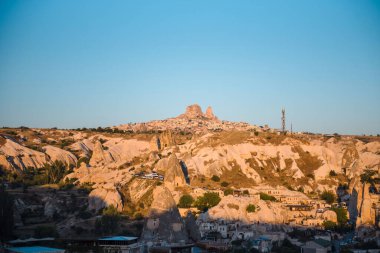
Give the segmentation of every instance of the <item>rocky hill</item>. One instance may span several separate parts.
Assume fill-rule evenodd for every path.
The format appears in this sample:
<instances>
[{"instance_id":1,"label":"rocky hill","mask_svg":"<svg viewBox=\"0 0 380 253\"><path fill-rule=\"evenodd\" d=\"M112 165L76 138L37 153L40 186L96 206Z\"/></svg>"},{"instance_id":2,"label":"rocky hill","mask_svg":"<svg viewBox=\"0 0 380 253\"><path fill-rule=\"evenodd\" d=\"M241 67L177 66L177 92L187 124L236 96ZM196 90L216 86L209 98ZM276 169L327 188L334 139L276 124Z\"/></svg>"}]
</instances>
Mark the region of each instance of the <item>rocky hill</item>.
<instances>
[{"instance_id":1,"label":"rocky hill","mask_svg":"<svg viewBox=\"0 0 380 253\"><path fill-rule=\"evenodd\" d=\"M125 124L114 127L121 130L137 132L156 131L162 131L171 130L177 132L204 133L208 131L236 130L253 131L261 131L261 128L247 123L241 122L221 121L214 115L213 110L210 105L207 109L205 113L203 113L201 107L196 104L187 107L185 113L182 114L176 117L163 120L157 120L141 123L135 123Z\"/></svg>"},{"instance_id":2,"label":"rocky hill","mask_svg":"<svg viewBox=\"0 0 380 253\"><path fill-rule=\"evenodd\" d=\"M79 190L84 187L89 190L88 195L81 195L81 212L93 217L106 207L113 206L119 212L133 218L150 217L144 228L144 237L153 237L155 232L172 228L173 241L183 240L189 234L197 234L194 230L190 231L177 213L176 206L182 196L189 195L196 199L209 192L217 193L222 200L199 217L208 220L222 219L233 220L240 219L245 222L286 223L313 224L307 216L317 220L323 217L316 212L327 203L320 198L323 192L330 191L342 202L347 203L350 218L359 226L375 226L380 219L376 208L380 207L379 189L380 157L380 141L378 137L344 136L329 136L306 134L280 134L268 128L262 128L243 123L220 121L213 113L210 106L204 114L198 105L190 105L181 116L165 120L123 125L116 128L68 130L46 129L0 129L0 162L2 179L12 188L26 182L42 184L51 183L51 169L55 161L63 163L65 169L54 183L63 190L69 186ZM54 210L61 210L69 201L67 195L54 199L52 192L42 193L35 204L43 208L47 221L51 221ZM74 208L72 212L63 212L59 219L58 232L64 234L76 233L74 225L80 215ZM297 222L288 210L291 203L313 205L305 219ZM19 190L15 196L17 203L29 203ZM274 196L276 201L261 199L263 193ZM161 223L157 222L160 207L165 213ZM27 208L17 209L18 216L25 217ZM368 171L372 173L366 182L361 179ZM254 206L255 211L251 213L246 211L249 205ZM171 227L161 226L174 219ZM325 213L325 217L334 220L331 214ZM160 199L158 192L167 196ZM84 228L88 230L92 220ZM20 221L19 228L24 226Z\"/></svg>"}]
</instances>

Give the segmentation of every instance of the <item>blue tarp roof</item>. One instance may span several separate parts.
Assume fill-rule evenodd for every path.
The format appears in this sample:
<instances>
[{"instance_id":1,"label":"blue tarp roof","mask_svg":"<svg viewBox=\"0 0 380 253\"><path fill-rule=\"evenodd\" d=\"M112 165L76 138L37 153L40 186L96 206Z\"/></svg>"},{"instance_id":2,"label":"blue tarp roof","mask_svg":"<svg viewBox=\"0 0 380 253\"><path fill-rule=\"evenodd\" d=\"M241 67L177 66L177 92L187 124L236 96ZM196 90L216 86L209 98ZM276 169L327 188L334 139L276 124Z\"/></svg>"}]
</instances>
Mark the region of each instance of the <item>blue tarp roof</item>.
<instances>
[{"instance_id":1,"label":"blue tarp roof","mask_svg":"<svg viewBox=\"0 0 380 253\"><path fill-rule=\"evenodd\" d=\"M36 246L31 246L29 247L15 247L7 248L9 251L23 253L38 253L53 252L57 252L64 251L64 249L52 248L48 247Z\"/></svg>"},{"instance_id":2,"label":"blue tarp roof","mask_svg":"<svg viewBox=\"0 0 380 253\"><path fill-rule=\"evenodd\" d=\"M112 236L110 237L106 237L100 238L97 240L101 240L116 241L128 241L137 239L137 237L133 237L121 236Z\"/></svg>"}]
</instances>

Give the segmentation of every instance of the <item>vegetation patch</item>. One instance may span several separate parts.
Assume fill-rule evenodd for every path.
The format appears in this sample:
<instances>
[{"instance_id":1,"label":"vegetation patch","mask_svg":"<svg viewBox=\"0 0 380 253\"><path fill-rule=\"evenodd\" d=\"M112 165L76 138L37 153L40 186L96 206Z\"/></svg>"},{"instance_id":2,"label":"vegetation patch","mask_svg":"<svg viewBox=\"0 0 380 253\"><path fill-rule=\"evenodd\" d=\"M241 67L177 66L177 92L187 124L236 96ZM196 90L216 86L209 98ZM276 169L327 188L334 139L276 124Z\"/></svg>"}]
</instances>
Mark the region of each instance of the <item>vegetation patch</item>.
<instances>
[{"instance_id":1,"label":"vegetation patch","mask_svg":"<svg viewBox=\"0 0 380 253\"><path fill-rule=\"evenodd\" d=\"M228 202L227 207L231 209L239 210L239 206L235 204L229 203Z\"/></svg>"}]
</instances>

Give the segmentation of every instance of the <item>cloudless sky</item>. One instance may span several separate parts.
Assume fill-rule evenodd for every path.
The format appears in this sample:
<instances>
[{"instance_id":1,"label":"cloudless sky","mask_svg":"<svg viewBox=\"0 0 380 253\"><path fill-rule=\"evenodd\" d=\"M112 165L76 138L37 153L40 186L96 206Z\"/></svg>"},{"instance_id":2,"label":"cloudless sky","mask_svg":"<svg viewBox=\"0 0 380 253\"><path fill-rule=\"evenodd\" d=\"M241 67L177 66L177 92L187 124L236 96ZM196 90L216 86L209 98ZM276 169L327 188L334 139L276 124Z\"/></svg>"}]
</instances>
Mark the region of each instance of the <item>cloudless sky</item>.
<instances>
[{"instance_id":1,"label":"cloudless sky","mask_svg":"<svg viewBox=\"0 0 380 253\"><path fill-rule=\"evenodd\" d=\"M294 131L358 134L380 134L380 1L350 0L287 1L241 0L234 1L212 0L141 1L29 0L0 0L0 126L60 127L66 128L106 126L174 117L184 112L186 106L197 102L204 110L210 104L218 118L235 121L244 121L259 125L267 124L278 129L281 124L281 108L286 107L288 127L292 121Z\"/></svg>"}]
</instances>

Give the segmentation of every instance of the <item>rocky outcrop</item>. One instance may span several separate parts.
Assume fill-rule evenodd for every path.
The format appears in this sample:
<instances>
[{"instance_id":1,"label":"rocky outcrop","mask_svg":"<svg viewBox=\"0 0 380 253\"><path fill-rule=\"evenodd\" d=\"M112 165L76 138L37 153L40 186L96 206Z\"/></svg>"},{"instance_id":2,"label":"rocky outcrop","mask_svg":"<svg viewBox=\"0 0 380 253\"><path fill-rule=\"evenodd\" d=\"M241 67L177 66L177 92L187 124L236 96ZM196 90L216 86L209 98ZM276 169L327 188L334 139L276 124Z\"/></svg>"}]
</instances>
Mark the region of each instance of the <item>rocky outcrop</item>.
<instances>
[{"instance_id":1,"label":"rocky outcrop","mask_svg":"<svg viewBox=\"0 0 380 253\"><path fill-rule=\"evenodd\" d=\"M211 106L209 106L206 110L205 115L203 115L207 118L211 120L218 120L218 119L214 114Z\"/></svg>"},{"instance_id":2,"label":"rocky outcrop","mask_svg":"<svg viewBox=\"0 0 380 253\"><path fill-rule=\"evenodd\" d=\"M70 152L53 146L49 146L51 145L43 147L43 148L45 152L50 158L51 161L60 161L67 165L69 165L76 166L77 162L77 158Z\"/></svg>"},{"instance_id":3,"label":"rocky outcrop","mask_svg":"<svg viewBox=\"0 0 380 253\"><path fill-rule=\"evenodd\" d=\"M152 152L156 152L160 150L161 148L160 139L156 136L154 136L149 143L151 153Z\"/></svg>"},{"instance_id":4,"label":"rocky outcrop","mask_svg":"<svg viewBox=\"0 0 380 253\"><path fill-rule=\"evenodd\" d=\"M287 216L286 211L282 207L281 203L269 202L263 201L256 197L235 197L231 195L223 197L217 206L210 208L206 214L206 218L210 220L222 219L229 220L239 220L245 222L255 222L274 223L281 224L286 222ZM249 204L255 205L256 211L252 213L248 213L246 209Z\"/></svg>"},{"instance_id":5,"label":"rocky outcrop","mask_svg":"<svg viewBox=\"0 0 380 253\"><path fill-rule=\"evenodd\" d=\"M163 186L160 186L154 189L153 196L153 201L150 208L149 213L144 225L144 229L142 235L142 239L146 241L163 241L172 243L177 242L184 242L188 241L188 236L185 224L181 217L175 202L169 189Z\"/></svg>"},{"instance_id":6,"label":"rocky outcrop","mask_svg":"<svg viewBox=\"0 0 380 253\"><path fill-rule=\"evenodd\" d=\"M163 148L172 146L176 144L174 137L171 130L167 130L160 134L160 136L158 142L159 149L163 149Z\"/></svg>"},{"instance_id":7,"label":"rocky outcrop","mask_svg":"<svg viewBox=\"0 0 380 253\"><path fill-rule=\"evenodd\" d=\"M179 116L179 117L189 119L200 118L204 117L201 107L197 104L192 104L194 105L187 106L185 113Z\"/></svg>"},{"instance_id":8,"label":"rocky outcrop","mask_svg":"<svg viewBox=\"0 0 380 253\"><path fill-rule=\"evenodd\" d=\"M372 200L370 196L369 187L370 189L370 184L368 183L363 183L359 190L358 195L357 208L358 212L358 216L356 220L356 226L358 227L362 225L374 225L375 223L375 213L372 207Z\"/></svg>"},{"instance_id":9,"label":"rocky outcrop","mask_svg":"<svg viewBox=\"0 0 380 253\"><path fill-rule=\"evenodd\" d=\"M44 153L33 150L21 145L14 141L5 138L0 136L3 144L0 147L0 165L4 167L5 169L9 170L20 171L24 170L29 167L36 168L41 168L47 161L46 156Z\"/></svg>"},{"instance_id":10,"label":"rocky outcrop","mask_svg":"<svg viewBox=\"0 0 380 253\"><path fill-rule=\"evenodd\" d=\"M180 163L175 154L171 154L168 160L167 168L164 179L164 184L168 189L173 190L177 187L180 187L186 185L186 181L185 176L180 165Z\"/></svg>"},{"instance_id":11,"label":"rocky outcrop","mask_svg":"<svg viewBox=\"0 0 380 253\"><path fill-rule=\"evenodd\" d=\"M327 210L323 212L321 216L322 219L325 220L331 221L337 223L337 216L336 212L335 212L331 210Z\"/></svg>"},{"instance_id":12,"label":"rocky outcrop","mask_svg":"<svg viewBox=\"0 0 380 253\"><path fill-rule=\"evenodd\" d=\"M93 153L90 161L90 165L93 166L103 166L110 163L114 162L114 160L112 156L109 151L105 151L100 141L98 140L97 140L94 145Z\"/></svg>"},{"instance_id":13,"label":"rocky outcrop","mask_svg":"<svg viewBox=\"0 0 380 253\"><path fill-rule=\"evenodd\" d=\"M215 120L219 120L218 119L213 113L212 107L210 106L207 108L205 113L203 113L201 107L197 104L192 104L194 105L187 106L185 113L180 115L178 118L182 118L190 120L193 119Z\"/></svg>"},{"instance_id":14,"label":"rocky outcrop","mask_svg":"<svg viewBox=\"0 0 380 253\"><path fill-rule=\"evenodd\" d=\"M112 205L119 211L122 211L123 207L122 199L121 196L117 190L113 185L109 184L102 187L97 188L90 192L89 197L89 209L92 210L99 210L105 207Z\"/></svg>"},{"instance_id":15,"label":"rocky outcrop","mask_svg":"<svg viewBox=\"0 0 380 253\"><path fill-rule=\"evenodd\" d=\"M190 239L194 242L196 242L200 240L201 239L201 235L198 227L196 223L195 217L192 212L189 211L186 216L185 219L185 223L186 229Z\"/></svg>"}]
</instances>

